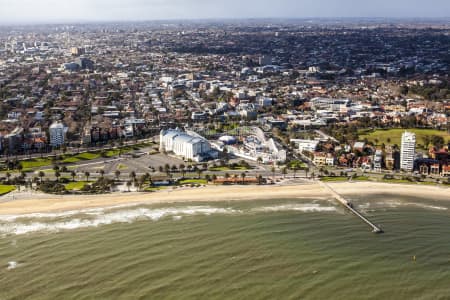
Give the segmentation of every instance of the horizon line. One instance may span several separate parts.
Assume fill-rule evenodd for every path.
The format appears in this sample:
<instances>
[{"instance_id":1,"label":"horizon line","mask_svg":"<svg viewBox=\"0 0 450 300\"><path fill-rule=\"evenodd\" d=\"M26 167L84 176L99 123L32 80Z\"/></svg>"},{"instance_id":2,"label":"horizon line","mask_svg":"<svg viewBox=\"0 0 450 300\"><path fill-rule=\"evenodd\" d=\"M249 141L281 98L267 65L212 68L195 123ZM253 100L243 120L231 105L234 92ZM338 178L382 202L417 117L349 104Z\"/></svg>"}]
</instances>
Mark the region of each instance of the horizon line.
<instances>
[{"instance_id":1,"label":"horizon line","mask_svg":"<svg viewBox=\"0 0 450 300\"><path fill-rule=\"evenodd\" d=\"M341 21L349 20L358 21L408 21L412 23L423 21L446 22L450 22L450 16L446 17L425 17L421 16L401 17L386 17L380 16L374 17L364 16L360 17L352 16L344 16L342 17L238 17L202 18L172 18L150 19L131 19L127 20L115 19L103 19L96 20L90 19L76 19L56 20L58 19L47 21L42 20L26 21L0 21L0 26L21 26L44 25L78 25L101 24L111 24L118 23L122 24L143 23L180 22L198 22L231 21L235 22L244 21Z\"/></svg>"}]
</instances>

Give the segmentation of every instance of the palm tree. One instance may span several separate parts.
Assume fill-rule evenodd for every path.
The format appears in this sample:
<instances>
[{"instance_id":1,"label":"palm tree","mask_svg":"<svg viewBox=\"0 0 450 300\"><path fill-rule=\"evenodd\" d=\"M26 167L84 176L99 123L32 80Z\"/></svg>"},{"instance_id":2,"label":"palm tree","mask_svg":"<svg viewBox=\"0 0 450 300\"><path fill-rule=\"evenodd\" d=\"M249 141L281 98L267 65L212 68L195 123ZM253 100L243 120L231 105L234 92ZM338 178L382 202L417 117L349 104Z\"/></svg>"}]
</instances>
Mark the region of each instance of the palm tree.
<instances>
[{"instance_id":1,"label":"palm tree","mask_svg":"<svg viewBox=\"0 0 450 300\"><path fill-rule=\"evenodd\" d=\"M261 185L262 183L263 178L262 175L258 175L257 177L258 181L258 184Z\"/></svg>"},{"instance_id":2,"label":"palm tree","mask_svg":"<svg viewBox=\"0 0 450 300\"><path fill-rule=\"evenodd\" d=\"M59 171L55 171L55 173L56 181L59 182L59 177L60 179L61 173Z\"/></svg>"},{"instance_id":3,"label":"palm tree","mask_svg":"<svg viewBox=\"0 0 450 300\"><path fill-rule=\"evenodd\" d=\"M132 182L131 181L127 181L126 183L128 190L128 192L130 192L130 188L132 184Z\"/></svg>"},{"instance_id":4,"label":"palm tree","mask_svg":"<svg viewBox=\"0 0 450 300\"><path fill-rule=\"evenodd\" d=\"M165 164L164 169L164 171L168 176L170 172L170 168L169 164Z\"/></svg>"},{"instance_id":5,"label":"palm tree","mask_svg":"<svg viewBox=\"0 0 450 300\"><path fill-rule=\"evenodd\" d=\"M45 173L43 171L39 171L38 175L40 179L40 183L44 182L43 181L43 177L45 177Z\"/></svg>"},{"instance_id":6,"label":"palm tree","mask_svg":"<svg viewBox=\"0 0 450 300\"><path fill-rule=\"evenodd\" d=\"M149 181L151 177L150 173L146 172L144 175L147 182L148 179Z\"/></svg>"},{"instance_id":7,"label":"palm tree","mask_svg":"<svg viewBox=\"0 0 450 300\"><path fill-rule=\"evenodd\" d=\"M131 171L133 172L130 172L129 176L134 182L136 179L136 175L135 171Z\"/></svg>"},{"instance_id":8,"label":"palm tree","mask_svg":"<svg viewBox=\"0 0 450 300\"><path fill-rule=\"evenodd\" d=\"M271 169L273 179L275 179L275 174L276 170L275 166L272 166Z\"/></svg>"},{"instance_id":9,"label":"palm tree","mask_svg":"<svg viewBox=\"0 0 450 300\"><path fill-rule=\"evenodd\" d=\"M164 169L163 166L159 166L159 172L162 173L163 173Z\"/></svg>"},{"instance_id":10,"label":"palm tree","mask_svg":"<svg viewBox=\"0 0 450 300\"><path fill-rule=\"evenodd\" d=\"M118 170L116 170L115 173L116 180L119 180L119 178L121 174L122 173Z\"/></svg>"},{"instance_id":11,"label":"palm tree","mask_svg":"<svg viewBox=\"0 0 450 300\"><path fill-rule=\"evenodd\" d=\"M243 173L241 173L242 183L243 184L245 184L245 179L246 175L243 171Z\"/></svg>"},{"instance_id":12,"label":"palm tree","mask_svg":"<svg viewBox=\"0 0 450 300\"><path fill-rule=\"evenodd\" d=\"M287 169L285 166L282 170L283 176L284 179L287 174Z\"/></svg>"},{"instance_id":13,"label":"palm tree","mask_svg":"<svg viewBox=\"0 0 450 300\"><path fill-rule=\"evenodd\" d=\"M227 161L228 161L229 156L228 155L228 150L225 146L222 152L223 156L226 162Z\"/></svg>"},{"instance_id":14,"label":"palm tree","mask_svg":"<svg viewBox=\"0 0 450 300\"><path fill-rule=\"evenodd\" d=\"M75 171L71 171L70 174L72 178L73 183L75 181L76 173Z\"/></svg>"},{"instance_id":15,"label":"palm tree","mask_svg":"<svg viewBox=\"0 0 450 300\"><path fill-rule=\"evenodd\" d=\"M261 164L263 161L262 157L259 156L257 159L258 164Z\"/></svg>"},{"instance_id":16,"label":"palm tree","mask_svg":"<svg viewBox=\"0 0 450 300\"><path fill-rule=\"evenodd\" d=\"M320 175L323 176L324 170L324 169L322 166L319 170Z\"/></svg>"},{"instance_id":17,"label":"palm tree","mask_svg":"<svg viewBox=\"0 0 450 300\"><path fill-rule=\"evenodd\" d=\"M235 174L233 175L234 183L236 183L239 176L237 175L239 174Z\"/></svg>"},{"instance_id":18,"label":"palm tree","mask_svg":"<svg viewBox=\"0 0 450 300\"><path fill-rule=\"evenodd\" d=\"M296 177L296 173L298 169L298 166L296 165L295 164L292 168L294 172L294 180Z\"/></svg>"},{"instance_id":19,"label":"palm tree","mask_svg":"<svg viewBox=\"0 0 450 300\"><path fill-rule=\"evenodd\" d=\"M307 167L305 168L306 178L308 178L308 172L311 170Z\"/></svg>"},{"instance_id":20,"label":"palm tree","mask_svg":"<svg viewBox=\"0 0 450 300\"><path fill-rule=\"evenodd\" d=\"M225 173L224 175L225 179L226 179L230 178L230 174L229 173Z\"/></svg>"},{"instance_id":21,"label":"palm tree","mask_svg":"<svg viewBox=\"0 0 450 300\"><path fill-rule=\"evenodd\" d=\"M85 173L84 171L85 178L86 176L86 181L89 181L90 174L87 170Z\"/></svg>"},{"instance_id":22,"label":"palm tree","mask_svg":"<svg viewBox=\"0 0 450 300\"><path fill-rule=\"evenodd\" d=\"M143 175L139 178L138 185L139 191L141 190L143 185L144 185L146 181L146 177L147 176Z\"/></svg>"},{"instance_id":23,"label":"palm tree","mask_svg":"<svg viewBox=\"0 0 450 300\"><path fill-rule=\"evenodd\" d=\"M105 173L105 171L104 170L100 170L99 173L100 171L100 175L103 180Z\"/></svg>"},{"instance_id":24,"label":"palm tree","mask_svg":"<svg viewBox=\"0 0 450 300\"><path fill-rule=\"evenodd\" d=\"M201 175L203 171L202 170L197 168L196 172L197 171L198 178L200 179L201 177Z\"/></svg>"}]
</instances>

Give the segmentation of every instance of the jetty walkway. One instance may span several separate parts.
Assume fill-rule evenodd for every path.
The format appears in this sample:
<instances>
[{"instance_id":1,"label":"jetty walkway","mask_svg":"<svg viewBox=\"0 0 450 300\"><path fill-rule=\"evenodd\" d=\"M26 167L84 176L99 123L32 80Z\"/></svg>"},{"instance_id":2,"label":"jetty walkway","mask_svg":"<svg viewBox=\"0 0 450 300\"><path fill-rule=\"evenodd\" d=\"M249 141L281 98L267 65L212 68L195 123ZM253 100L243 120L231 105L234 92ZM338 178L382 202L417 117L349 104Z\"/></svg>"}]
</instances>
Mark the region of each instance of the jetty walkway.
<instances>
[{"instance_id":1,"label":"jetty walkway","mask_svg":"<svg viewBox=\"0 0 450 300\"><path fill-rule=\"evenodd\" d=\"M352 204L340 195L332 188L327 184L325 182L319 181L319 184L326 190L331 194L333 195L333 197L347 209L364 222L372 228L372 232L375 233L383 233L383 230L378 226L374 224L368 219L355 209Z\"/></svg>"}]
</instances>

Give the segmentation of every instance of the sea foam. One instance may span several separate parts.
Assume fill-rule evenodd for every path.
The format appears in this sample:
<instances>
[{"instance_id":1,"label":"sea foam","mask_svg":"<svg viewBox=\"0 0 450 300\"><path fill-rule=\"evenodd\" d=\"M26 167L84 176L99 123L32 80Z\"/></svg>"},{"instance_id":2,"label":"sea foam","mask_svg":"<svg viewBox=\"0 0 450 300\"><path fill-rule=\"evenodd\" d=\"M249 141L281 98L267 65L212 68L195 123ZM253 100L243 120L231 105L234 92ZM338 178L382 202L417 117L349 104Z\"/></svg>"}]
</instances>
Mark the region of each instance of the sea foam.
<instances>
[{"instance_id":1,"label":"sea foam","mask_svg":"<svg viewBox=\"0 0 450 300\"><path fill-rule=\"evenodd\" d=\"M175 217L201 215L226 214L235 214L241 211L230 208L218 208L207 206L190 206L188 207L151 209L149 208L141 208L113 211L98 209L94 210L77 211L62 213L35 214L15 216L9 216L1 220L6 223L0 224L0 233L5 234L12 234L19 235L36 232L57 232L63 230L72 230L84 228L95 227L117 223L131 223L137 220L147 220L156 221L169 216ZM67 219L52 222L44 222L34 220L45 217L57 219L62 217ZM78 216L73 219L68 217Z\"/></svg>"},{"instance_id":2,"label":"sea foam","mask_svg":"<svg viewBox=\"0 0 450 300\"><path fill-rule=\"evenodd\" d=\"M333 206L322 206L319 204L283 204L285 205L270 206L257 208L253 209L253 211L258 212L277 212L290 211L311 212L333 212L337 210L337 208Z\"/></svg>"},{"instance_id":3,"label":"sea foam","mask_svg":"<svg viewBox=\"0 0 450 300\"><path fill-rule=\"evenodd\" d=\"M11 262L8 262L7 270L12 270L16 268L17 268L18 264L18 263L14 261L9 261Z\"/></svg>"}]
</instances>

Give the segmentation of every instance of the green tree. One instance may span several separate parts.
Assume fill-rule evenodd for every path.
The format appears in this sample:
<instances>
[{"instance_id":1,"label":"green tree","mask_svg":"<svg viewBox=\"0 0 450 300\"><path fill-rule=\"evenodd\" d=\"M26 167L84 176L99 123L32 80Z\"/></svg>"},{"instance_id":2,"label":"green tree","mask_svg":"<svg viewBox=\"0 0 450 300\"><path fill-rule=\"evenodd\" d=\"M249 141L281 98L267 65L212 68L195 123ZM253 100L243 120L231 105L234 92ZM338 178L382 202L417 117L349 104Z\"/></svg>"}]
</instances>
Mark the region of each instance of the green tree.
<instances>
[{"instance_id":1,"label":"green tree","mask_svg":"<svg viewBox=\"0 0 450 300\"><path fill-rule=\"evenodd\" d=\"M136 181L136 173L137 172L133 171L131 173L130 171L129 177L134 181Z\"/></svg>"},{"instance_id":2,"label":"green tree","mask_svg":"<svg viewBox=\"0 0 450 300\"><path fill-rule=\"evenodd\" d=\"M61 173L59 171L55 171L55 173L56 181L59 182L59 177L60 179Z\"/></svg>"},{"instance_id":3,"label":"green tree","mask_svg":"<svg viewBox=\"0 0 450 300\"><path fill-rule=\"evenodd\" d=\"M72 178L73 183L75 181L76 173L75 171L71 171L70 174Z\"/></svg>"},{"instance_id":4,"label":"green tree","mask_svg":"<svg viewBox=\"0 0 450 300\"><path fill-rule=\"evenodd\" d=\"M38 175L40 179L40 183L44 182L43 181L44 176L45 178L45 173L43 171L39 171Z\"/></svg>"}]
</instances>

